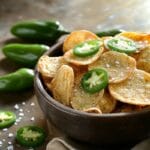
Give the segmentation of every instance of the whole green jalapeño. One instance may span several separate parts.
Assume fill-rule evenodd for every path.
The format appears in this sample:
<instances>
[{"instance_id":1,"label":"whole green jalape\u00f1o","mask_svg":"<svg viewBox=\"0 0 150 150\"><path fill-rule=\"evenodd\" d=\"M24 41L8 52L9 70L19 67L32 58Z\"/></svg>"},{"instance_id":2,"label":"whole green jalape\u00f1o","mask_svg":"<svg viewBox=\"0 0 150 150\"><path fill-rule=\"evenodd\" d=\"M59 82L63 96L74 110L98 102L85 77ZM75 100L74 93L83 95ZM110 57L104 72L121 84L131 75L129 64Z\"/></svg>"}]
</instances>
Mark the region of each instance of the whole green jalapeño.
<instances>
[{"instance_id":1,"label":"whole green jalape\u00f1o","mask_svg":"<svg viewBox=\"0 0 150 150\"><path fill-rule=\"evenodd\" d=\"M91 70L87 72L87 73L83 75L81 82L81 85L85 92L92 94L93 94L100 91L105 88L108 84L108 75L106 71L104 69L100 68L96 68L96 69Z\"/></svg>"},{"instance_id":2,"label":"whole green jalape\u00f1o","mask_svg":"<svg viewBox=\"0 0 150 150\"><path fill-rule=\"evenodd\" d=\"M109 39L106 43L106 47L107 47L111 50L117 51L120 52L129 54L135 52L137 49L137 44L132 40L127 38L121 37L114 37L116 38Z\"/></svg>"},{"instance_id":3,"label":"whole green jalape\u00f1o","mask_svg":"<svg viewBox=\"0 0 150 150\"><path fill-rule=\"evenodd\" d=\"M73 48L73 54L76 56L80 57L84 57L91 56L98 52L100 47L102 44L103 43L99 40L91 40L89 41L88 41L81 43L77 45Z\"/></svg>"}]
</instances>

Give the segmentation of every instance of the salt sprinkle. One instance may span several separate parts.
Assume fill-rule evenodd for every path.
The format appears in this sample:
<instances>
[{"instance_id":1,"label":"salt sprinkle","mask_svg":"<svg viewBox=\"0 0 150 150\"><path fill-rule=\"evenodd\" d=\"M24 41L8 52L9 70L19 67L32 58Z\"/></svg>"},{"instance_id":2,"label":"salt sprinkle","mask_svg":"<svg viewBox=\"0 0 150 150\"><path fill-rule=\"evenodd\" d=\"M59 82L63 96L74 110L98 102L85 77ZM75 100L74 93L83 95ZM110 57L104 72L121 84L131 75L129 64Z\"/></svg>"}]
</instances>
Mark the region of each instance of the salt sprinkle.
<instances>
[{"instance_id":1,"label":"salt sprinkle","mask_svg":"<svg viewBox=\"0 0 150 150\"><path fill-rule=\"evenodd\" d=\"M3 130L4 132L8 130L9 129L5 128Z\"/></svg>"},{"instance_id":2,"label":"salt sprinkle","mask_svg":"<svg viewBox=\"0 0 150 150\"><path fill-rule=\"evenodd\" d=\"M9 141L8 143L9 145L13 143Z\"/></svg>"},{"instance_id":3,"label":"salt sprinkle","mask_svg":"<svg viewBox=\"0 0 150 150\"><path fill-rule=\"evenodd\" d=\"M16 122L13 124L18 125L18 123Z\"/></svg>"},{"instance_id":4,"label":"salt sprinkle","mask_svg":"<svg viewBox=\"0 0 150 150\"><path fill-rule=\"evenodd\" d=\"M32 116L30 120L33 121L36 119L33 117Z\"/></svg>"},{"instance_id":5,"label":"salt sprinkle","mask_svg":"<svg viewBox=\"0 0 150 150\"><path fill-rule=\"evenodd\" d=\"M24 116L24 113L19 113L19 116Z\"/></svg>"},{"instance_id":6,"label":"salt sprinkle","mask_svg":"<svg viewBox=\"0 0 150 150\"><path fill-rule=\"evenodd\" d=\"M7 150L14 150L13 145L11 145L7 147Z\"/></svg>"},{"instance_id":7,"label":"salt sprinkle","mask_svg":"<svg viewBox=\"0 0 150 150\"><path fill-rule=\"evenodd\" d=\"M9 133L8 136L9 137L13 137L15 135L13 133Z\"/></svg>"},{"instance_id":8,"label":"salt sprinkle","mask_svg":"<svg viewBox=\"0 0 150 150\"><path fill-rule=\"evenodd\" d=\"M119 64L119 61L115 61L115 64Z\"/></svg>"},{"instance_id":9,"label":"salt sprinkle","mask_svg":"<svg viewBox=\"0 0 150 150\"><path fill-rule=\"evenodd\" d=\"M4 144L2 143L4 142L0 141L0 145Z\"/></svg>"},{"instance_id":10,"label":"salt sprinkle","mask_svg":"<svg viewBox=\"0 0 150 150\"><path fill-rule=\"evenodd\" d=\"M3 142L7 141L5 140L7 139L2 139Z\"/></svg>"},{"instance_id":11,"label":"salt sprinkle","mask_svg":"<svg viewBox=\"0 0 150 150\"><path fill-rule=\"evenodd\" d=\"M22 101L22 105L25 105L27 103L23 102Z\"/></svg>"},{"instance_id":12,"label":"salt sprinkle","mask_svg":"<svg viewBox=\"0 0 150 150\"><path fill-rule=\"evenodd\" d=\"M19 109L20 112L23 112L23 109Z\"/></svg>"},{"instance_id":13,"label":"salt sprinkle","mask_svg":"<svg viewBox=\"0 0 150 150\"><path fill-rule=\"evenodd\" d=\"M17 104L13 107L17 110L19 109L19 105Z\"/></svg>"},{"instance_id":14,"label":"salt sprinkle","mask_svg":"<svg viewBox=\"0 0 150 150\"><path fill-rule=\"evenodd\" d=\"M33 106L36 104L34 103L29 104L32 106Z\"/></svg>"},{"instance_id":15,"label":"salt sprinkle","mask_svg":"<svg viewBox=\"0 0 150 150\"><path fill-rule=\"evenodd\" d=\"M27 112L30 113L29 109Z\"/></svg>"},{"instance_id":16,"label":"salt sprinkle","mask_svg":"<svg viewBox=\"0 0 150 150\"><path fill-rule=\"evenodd\" d=\"M16 119L16 123L17 123L21 121L20 119Z\"/></svg>"},{"instance_id":17,"label":"salt sprinkle","mask_svg":"<svg viewBox=\"0 0 150 150\"><path fill-rule=\"evenodd\" d=\"M108 64L106 64L106 67L109 68L111 66Z\"/></svg>"}]
</instances>

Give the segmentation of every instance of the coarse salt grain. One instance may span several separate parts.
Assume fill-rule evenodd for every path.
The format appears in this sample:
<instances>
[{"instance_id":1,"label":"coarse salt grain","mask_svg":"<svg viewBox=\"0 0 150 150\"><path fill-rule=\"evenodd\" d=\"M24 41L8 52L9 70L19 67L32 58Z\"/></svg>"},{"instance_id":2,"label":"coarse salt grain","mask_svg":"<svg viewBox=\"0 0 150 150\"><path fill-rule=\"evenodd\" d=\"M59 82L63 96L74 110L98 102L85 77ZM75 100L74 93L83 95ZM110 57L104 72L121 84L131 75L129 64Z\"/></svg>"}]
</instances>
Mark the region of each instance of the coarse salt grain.
<instances>
[{"instance_id":1,"label":"coarse salt grain","mask_svg":"<svg viewBox=\"0 0 150 150\"><path fill-rule=\"evenodd\" d=\"M9 145L13 143L9 141L8 143Z\"/></svg>"},{"instance_id":2,"label":"coarse salt grain","mask_svg":"<svg viewBox=\"0 0 150 150\"><path fill-rule=\"evenodd\" d=\"M33 117L32 116L30 120L33 121L36 119Z\"/></svg>"},{"instance_id":3,"label":"coarse salt grain","mask_svg":"<svg viewBox=\"0 0 150 150\"><path fill-rule=\"evenodd\" d=\"M8 136L9 137L13 137L15 135L13 133L9 133Z\"/></svg>"},{"instance_id":4,"label":"coarse salt grain","mask_svg":"<svg viewBox=\"0 0 150 150\"><path fill-rule=\"evenodd\" d=\"M19 109L19 105L17 104L13 107L17 110Z\"/></svg>"},{"instance_id":5,"label":"coarse salt grain","mask_svg":"<svg viewBox=\"0 0 150 150\"><path fill-rule=\"evenodd\" d=\"M23 109L19 109L20 112L23 112Z\"/></svg>"},{"instance_id":6,"label":"coarse salt grain","mask_svg":"<svg viewBox=\"0 0 150 150\"><path fill-rule=\"evenodd\" d=\"M34 103L29 104L32 106L33 106L36 104Z\"/></svg>"},{"instance_id":7,"label":"coarse salt grain","mask_svg":"<svg viewBox=\"0 0 150 150\"><path fill-rule=\"evenodd\" d=\"M7 147L7 150L14 150L14 149L13 145L11 145Z\"/></svg>"},{"instance_id":8,"label":"coarse salt grain","mask_svg":"<svg viewBox=\"0 0 150 150\"><path fill-rule=\"evenodd\" d=\"M27 103L23 102L22 101L22 105L25 105Z\"/></svg>"},{"instance_id":9,"label":"coarse salt grain","mask_svg":"<svg viewBox=\"0 0 150 150\"><path fill-rule=\"evenodd\" d=\"M24 116L24 113L19 113L19 116Z\"/></svg>"},{"instance_id":10,"label":"coarse salt grain","mask_svg":"<svg viewBox=\"0 0 150 150\"><path fill-rule=\"evenodd\" d=\"M0 141L0 145L4 144L2 143L4 142Z\"/></svg>"},{"instance_id":11,"label":"coarse salt grain","mask_svg":"<svg viewBox=\"0 0 150 150\"><path fill-rule=\"evenodd\" d=\"M3 130L4 132L8 130L9 129L5 128Z\"/></svg>"},{"instance_id":12,"label":"coarse salt grain","mask_svg":"<svg viewBox=\"0 0 150 150\"><path fill-rule=\"evenodd\" d=\"M3 142L7 141L5 140L7 139L2 139Z\"/></svg>"}]
</instances>

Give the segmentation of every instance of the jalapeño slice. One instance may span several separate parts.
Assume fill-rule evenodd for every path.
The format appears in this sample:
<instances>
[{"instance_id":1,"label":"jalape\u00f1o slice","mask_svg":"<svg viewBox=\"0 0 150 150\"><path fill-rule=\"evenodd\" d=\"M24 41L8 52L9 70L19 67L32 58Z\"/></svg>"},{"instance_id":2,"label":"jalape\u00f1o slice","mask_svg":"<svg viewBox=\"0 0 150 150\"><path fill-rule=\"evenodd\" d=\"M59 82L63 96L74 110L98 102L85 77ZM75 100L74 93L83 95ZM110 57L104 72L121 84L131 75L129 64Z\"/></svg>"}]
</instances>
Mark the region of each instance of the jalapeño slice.
<instances>
[{"instance_id":1,"label":"jalape\u00f1o slice","mask_svg":"<svg viewBox=\"0 0 150 150\"><path fill-rule=\"evenodd\" d=\"M96 69L91 70L85 74L84 75L82 78L81 83L81 85L85 92L87 92L91 94L93 94L100 91L101 90L105 88L108 84L108 75L106 71L104 69L100 68L96 68Z\"/></svg>"},{"instance_id":2,"label":"jalape\u00f1o slice","mask_svg":"<svg viewBox=\"0 0 150 150\"><path fill-rule=\"evenodd\" d=\"M12 125L13 125L16 120L16 116L13 112L9 111L0 111L0 129L8 127Z\"/></svg>"},{"instance_id":3,"label":"jalape\u00f1o slice","mask_svg":"<svg viewBox=\"0 0 150 150\"><path fill-rule=\"evenodd\" d=\"M127 53L127 54L135 52L137 50L137 46L135 42L134 41L127 38L121 37L117 37L113 38L109 40L108 40L106 44L109 49L120 52Z\"/></svg>"},{"instance_id":4,"label":"jalape\u00f1o slice","mask_svg":"<svg viewBox=\"0 0 150 150\"><path fill-rule=\"evenodd\" d=\"M93 55L98 52L99 49L102 44L103 43L99 40L92 40L88 41L81 43L77 45L73 48L73 54L79 57L85 57Z\"/></svg>"},{"instance_id":5,"label":"jalape\u00f1o slice","mask_svg":"<svg viewBox=\"0 0 150 150\"><path fill-rule=\"evenodd\" d=\"M20 128L17 132L16 138L19 144L25 147L30 147L32 148L37 147L43 144L45 140L46 136L46 135L45 131L41 128L36 126L27 126Z\"/></svg>"}]
</instances>

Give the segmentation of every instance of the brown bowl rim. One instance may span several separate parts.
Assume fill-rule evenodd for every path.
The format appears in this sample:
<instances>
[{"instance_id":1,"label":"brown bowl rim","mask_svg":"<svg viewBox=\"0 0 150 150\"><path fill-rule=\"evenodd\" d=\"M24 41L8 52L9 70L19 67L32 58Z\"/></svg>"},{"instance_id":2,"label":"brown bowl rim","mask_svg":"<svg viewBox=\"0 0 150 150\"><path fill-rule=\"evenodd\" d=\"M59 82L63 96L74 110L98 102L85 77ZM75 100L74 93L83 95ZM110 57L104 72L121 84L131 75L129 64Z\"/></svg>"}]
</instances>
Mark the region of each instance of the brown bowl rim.
<instances>
[{"instance_id":1,"label":"brown bowl rim","mask_svg":"<svg viewBox=\"0 0 150 150\"><path fill-rule=\"evenodd\" d=\"M51 96L48 93L44 88L43 84L40 78L40 74L37 70L37 67L35 67L35 74L34 83L34 87L37 87L38 91L45 97L47 103L49 103L49 104L54 106L55 108L60 110L66 113L67 113L78 116L88 117L105 118L109 118L122 117L126 116L127 117L133 117L139 115L143 115L149 112L150 114L150 109L148 108L143 109L143 110L131 112L125 112L111 113L107 113L99 114L89 113L73 109L73 108L66 106L62 104L56 100ZM58 41L58 43L57 43L50 48L44 55L48 55L57 48L61 46L63 42L64 41Z\"/></svg>"}]
</instances>

